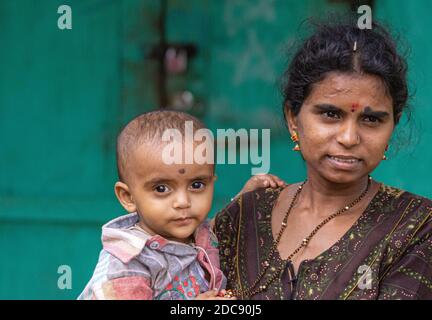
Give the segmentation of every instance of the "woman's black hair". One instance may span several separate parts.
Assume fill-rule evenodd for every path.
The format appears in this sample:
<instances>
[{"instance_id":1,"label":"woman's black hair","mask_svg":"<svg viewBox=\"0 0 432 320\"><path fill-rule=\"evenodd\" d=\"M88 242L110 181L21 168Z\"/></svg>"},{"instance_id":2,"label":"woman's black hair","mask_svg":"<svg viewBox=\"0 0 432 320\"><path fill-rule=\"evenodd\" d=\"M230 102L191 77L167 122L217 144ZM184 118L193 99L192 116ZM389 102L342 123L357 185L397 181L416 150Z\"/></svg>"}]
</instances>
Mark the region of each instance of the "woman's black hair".
<instances>
[{"instance_id":1,"label":"woman's black hair","mask_svg":"<svg viewBox=\"0 0 432 320\"><path fill-rule=\"evenodd\" d=\"M297 116L303 103L311 91L312 85L324 79L329 72L338 72L351 73L360 72L378 76L384 83L387 91L393 102L393 112L396 125L399 117L406 106L408 97L407 74L407 64L404 57L398 54L395 42L389 32L382 26L374 21L371 29L360 29L355 19L345 19L345 22L333 23L314 23L316 29L313 35L306 39L293 58L283 77L283 110L286 121L288 108ZM356 41L356 51L352 50Z\"/></svg>"}]
</instances>

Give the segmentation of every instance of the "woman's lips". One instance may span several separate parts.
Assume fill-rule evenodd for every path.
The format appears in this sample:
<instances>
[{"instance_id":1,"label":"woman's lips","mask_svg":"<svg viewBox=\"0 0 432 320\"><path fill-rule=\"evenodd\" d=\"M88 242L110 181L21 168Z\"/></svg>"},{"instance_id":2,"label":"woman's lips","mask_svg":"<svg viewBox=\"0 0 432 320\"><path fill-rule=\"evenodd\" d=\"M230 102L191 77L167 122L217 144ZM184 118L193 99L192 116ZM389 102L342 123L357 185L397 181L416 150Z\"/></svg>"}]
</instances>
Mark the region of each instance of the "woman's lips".
<instances>
[{"instance_id":1,"label":"woman's lips","mask_svg":"<svg viewBox=\"0 0 432 320\"><path fill-rule=\"evenodd\" d=\"M344 156L335 156L327 155L326 157L329 163L333 168L341 170L352 170L357 169L360 165L362 161L363 160L354 157Z\"/></svg>"}]
</instances>

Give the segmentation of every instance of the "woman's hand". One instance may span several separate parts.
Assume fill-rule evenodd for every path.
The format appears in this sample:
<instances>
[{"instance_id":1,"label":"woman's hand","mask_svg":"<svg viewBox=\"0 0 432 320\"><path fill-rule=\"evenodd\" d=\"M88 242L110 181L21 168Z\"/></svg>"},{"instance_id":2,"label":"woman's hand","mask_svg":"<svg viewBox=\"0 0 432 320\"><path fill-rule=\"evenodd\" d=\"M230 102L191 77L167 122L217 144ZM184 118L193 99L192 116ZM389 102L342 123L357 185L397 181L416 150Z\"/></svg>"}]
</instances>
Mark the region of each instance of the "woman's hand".
<instances>
[{"instance_id":1,"label":"woman's hand","mask_svg":"<svg viewBox=\"0 0 432 320\"><path fill-rule=\"evenodd\" d=\"M252 191L263 187L267 188L268 187L275 188L279 187L283 187L287 185L283 180L276 176L271 174L257 174L249 179L238 194L233 198L235 198L246 192Z\"/></svg>"},{"instance_id":2,"label":"woman's hand","mask_svg":"<svg viewBox=\"0 0 432 320\"><path fill-rule=\"evenodd\" d=\"M273 188L282 187L286 186L287 184L277 176L269 174L257 174L249 179L237 195L230 200L232 201L238 197L243 193L255 190L259 188L265 187L265 188L269 187ZM214 230L215 218L213 217L210 221L210 226L212 230Z\"/></svg>"},{"instance_id":3,"label":"woman's hand","mask_svg":"<svg viewBox=\"0 0 432 320\"><path fill-rule=\"evenodd\" d=\"M230 297L232 298L225 297L226 292L227 291L223 289L219 291L216 289L199 294L195 299L198 300L236 300L236 297Z\"/></svg>"}]
</instances>

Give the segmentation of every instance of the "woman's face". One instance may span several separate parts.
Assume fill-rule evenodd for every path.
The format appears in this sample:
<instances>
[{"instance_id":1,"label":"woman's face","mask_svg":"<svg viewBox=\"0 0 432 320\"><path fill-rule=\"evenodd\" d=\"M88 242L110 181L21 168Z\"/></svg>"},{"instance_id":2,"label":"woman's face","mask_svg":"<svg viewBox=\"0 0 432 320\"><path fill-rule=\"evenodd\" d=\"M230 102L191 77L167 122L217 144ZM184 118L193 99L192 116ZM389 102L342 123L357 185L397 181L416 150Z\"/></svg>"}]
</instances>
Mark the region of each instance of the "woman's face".
<instances>
[{"instance_id":1,"label":"woman's face","mask_svg":"<svg viewBox=\"0 0 432 320\"><path fill-rule=\"evenodd\" d=\"M307 164L309 175L316 174L327 180L338 183L346 183L353 182L373 171L381 161L394 128L394 122L392 100L387 94L384 85L378 77L371 75L366 75L339 73L332 72L327 75L325 79L313 86L309 95L304 102L298 115L294 116L291 112L288 112L288 122L291 134L296 131L298 135L301 152Z\"/></svg>"}]
</instances>

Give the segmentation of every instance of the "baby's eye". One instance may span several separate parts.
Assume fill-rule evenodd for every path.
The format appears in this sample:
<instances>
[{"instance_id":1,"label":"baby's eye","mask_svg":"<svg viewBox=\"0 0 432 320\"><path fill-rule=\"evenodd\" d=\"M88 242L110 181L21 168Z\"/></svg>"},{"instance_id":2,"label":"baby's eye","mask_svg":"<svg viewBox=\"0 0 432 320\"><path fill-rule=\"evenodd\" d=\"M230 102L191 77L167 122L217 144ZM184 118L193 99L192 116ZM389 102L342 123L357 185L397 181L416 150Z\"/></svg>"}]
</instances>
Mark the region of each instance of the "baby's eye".
<instances>
[{"instance_id":1,"label":"baby's eye","mask_svg":"<svg viewBox=\"0 0 432 320\"><path fill-rule=\"evenodd\" d=\"M197 181L195 183L194 181L191 185L191 188L197 190L203 189L205 188L205 184L203 182Z\"/></svg>"},{"instance_id":2,"label":"baby's eye","mask_svg":"<svg viewBox=\"0 0 432 320\"><path fill-rule=\"evenodd\" d=\"M155 191L158 193L165 193L170 191L170 189L165 185L158 185L154 188L154 192Z\"/></svg>"}]
</instances>

